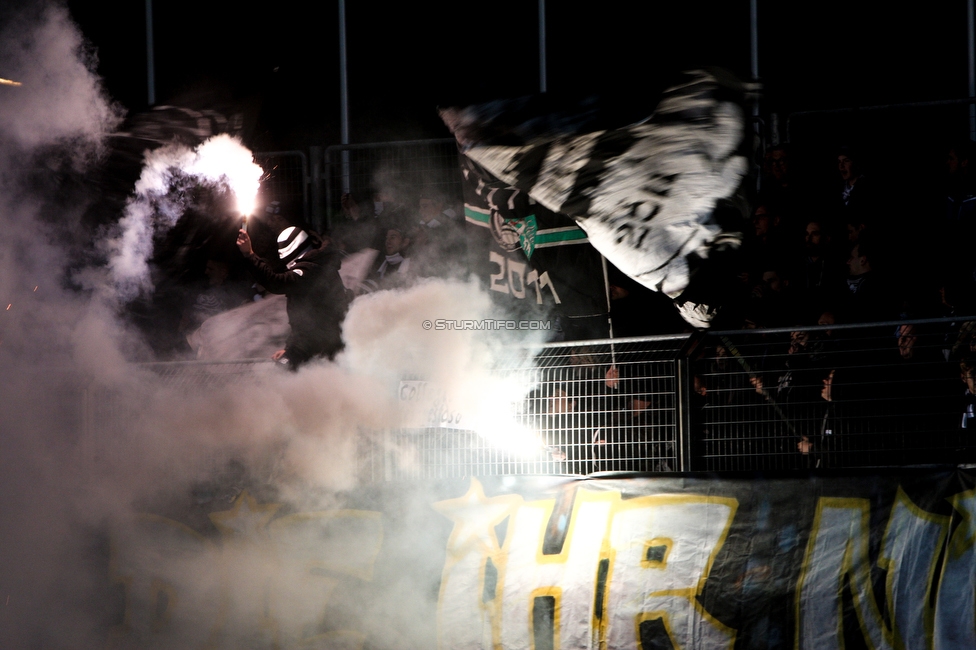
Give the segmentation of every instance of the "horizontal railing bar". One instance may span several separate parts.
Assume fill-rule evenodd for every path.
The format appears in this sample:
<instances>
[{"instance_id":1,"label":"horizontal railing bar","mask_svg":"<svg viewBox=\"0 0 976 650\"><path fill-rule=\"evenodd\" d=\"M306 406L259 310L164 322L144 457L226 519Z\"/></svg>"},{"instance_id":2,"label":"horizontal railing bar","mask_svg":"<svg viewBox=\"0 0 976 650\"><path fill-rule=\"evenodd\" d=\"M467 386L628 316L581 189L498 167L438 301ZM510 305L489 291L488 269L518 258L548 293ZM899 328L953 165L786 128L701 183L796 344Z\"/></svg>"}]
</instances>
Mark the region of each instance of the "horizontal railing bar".
<instances>
[{"instance_id":1,"label":"horizontal railing bar","mask_svg":"<svg viewBox=\"0 0 976 650\"><path fill-rule=\"evenodd\" d=\"M790 327L729 330L722 330L718 331L704 330L702 334L714 336L726 336L738 334L746 334L750 335L801 332L811 332L841 330L868 329L887 327L895 327L903 325L948 324L970 321L976 321L976 315L968 316L949 317L934 319L914 319L894 320L866 323L847 323L831 325L799 325Z\"/></svg>"}]
</instances>

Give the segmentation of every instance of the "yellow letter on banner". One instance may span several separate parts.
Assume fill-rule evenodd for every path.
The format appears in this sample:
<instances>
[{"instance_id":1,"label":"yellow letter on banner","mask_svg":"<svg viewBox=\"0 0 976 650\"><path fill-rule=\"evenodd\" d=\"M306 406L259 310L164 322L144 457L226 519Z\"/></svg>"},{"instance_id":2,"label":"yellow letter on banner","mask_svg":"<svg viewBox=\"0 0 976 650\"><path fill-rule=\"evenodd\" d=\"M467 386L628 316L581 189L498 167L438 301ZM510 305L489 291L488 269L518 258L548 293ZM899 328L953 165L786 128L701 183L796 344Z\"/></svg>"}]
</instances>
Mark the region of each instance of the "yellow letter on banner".
<instances>
[{"instance_id":1,"label":"yellow letter on banner","mask_svg":"<svg viewBox=\"0 0 976 650\"><path fill-rule=\"evenodd\" d=\"M976 590L973 585L976 580L976 506L976 489L954 495L949 499L955 509L961 516L962 521L954 531L942 569L935 615L935 629L936 647L942 650L970 650L976 647Z\"/></svg>"},{"instance_id":2,"label":"yellow letter on banner","mask_svg":"<svg viewBox=\"0 0 976 650\"><path fill-rule=\"evenodd\" d=\"M842 613L842 595L845 575L849 580L854 602L866 638L873 650L887 650L891 649L890 634L886 631L872 590L868 549L870 503L867 499L821 497L819 501L797 589L796 616L796 647L800 650L842 650L844 635Z\"/></svg>"},{"instance_id":3,"label":"yellow letter on banner","mask_svg":"<svg viewBox=\"0 0 976 650\"><path fill-rule=\"evenodd\" d=\"M530 502L520 507L514 518L506 545L508 556L501 585L502 611L499 645L503 648L592 648L592 626L596 579L601 549L613 503L620 498L618 492L597 492L580 488L577 492L561 553L549 555L542 554L545 530L553 510L554 500ZM541 642L535 638L535 611L547 597L553 610L551 641Z\"/></svg>"},{"instance_id":4,"label":"yellow letter on banner","mask_svg":"<svg viewBox=\"0 0 976 650\"><path fill-rule=\"evenodd\" d=\"M948 530L949 518L923 511L899 488L886 529L879 562L887 571L886 597L889 617L893 624L893 637L897 648L927 649L933 646L934 611L930 604L930 597L938 556Z\"/></svg>"},{"instance_id":5,"label":"yellow letter on banner","mask_svg":"<svg viewBox=\"0 0 976 650\"><path fill-rule=\"evenodd\" d=\"M610 563L607 581L606 611L600 618L606 622L601 645L606 648L641 648L640 629L642 623L658 618L675 648L732 648L736 632L712 617L697 600L713 563L726 538L738 505L736 499L698 496L669 495L642 497L619 502L611 526L608 554Z\"/></svg>"},{"instance_id":6,"label":"yellow letter on banner","mask_svg":"<svg viewBox=\"0 0 976 650\"><path fill-rule=\"evenodd\" d=\"M842 592L847 576L862 633L870 646L876 650L891 648L932 648L936 613L930 605L936 566L948 529L948 518L922 511L898 488L883 540L878 564L887 570L886 587L887 614L892 626L890 630L885 626L873 592L868 546L870 503L865 499L820 498L797 590L796 648L830 650L843 648Z\"/></svg>"},{"instance_id":7,"label":"yellow letter on banner","mask_svg":"<svg viewBox=\"0 0 976 650\"><path fill-rule=\"evenodd\" d=\"M498 584L486 586L486 574L490 572L496 576L504 563L504 555L498 544L495 527L514 513L523 499L516 495L486 497L480 482L472 477L468 492L461 497L435 503L433 508L453 521L454 527L447 543L447 556L443 571L437 611L438 627L438 647L444 650L491 650L497 626Z\"/></svg>"}]
</instances>

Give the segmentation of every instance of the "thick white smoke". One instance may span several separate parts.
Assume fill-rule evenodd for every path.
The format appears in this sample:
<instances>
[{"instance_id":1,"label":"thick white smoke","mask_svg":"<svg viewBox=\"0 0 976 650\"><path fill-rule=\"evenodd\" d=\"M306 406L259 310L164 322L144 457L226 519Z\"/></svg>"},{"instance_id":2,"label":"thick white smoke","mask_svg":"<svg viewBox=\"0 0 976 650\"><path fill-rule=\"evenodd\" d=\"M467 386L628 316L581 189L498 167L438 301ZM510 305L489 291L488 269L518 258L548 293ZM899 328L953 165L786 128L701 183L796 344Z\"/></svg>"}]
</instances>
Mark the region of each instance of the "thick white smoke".
<instances>
[{"instance_id":1,"label":"thick white smoke","mask_svg":"<svg viewBox=\"0 0 976 650\"><path fill-rule=\"evenodd\" d=\"M172 144L146 153L144 167L116 231L105 243L112 286L122 300L129 300L152 288L148 263L153 251L153 238L167 231L175 225L186 209L186 201L177 193L182 189L188 189L193 182L212 187L225 188L234 193L237 211L244 217L253 212L263 170L254 162L252 154L237 138L224 134L212 137L194 149L178 144Z\"/></svg>"},{"instance_id":2,"label":"thick white smoke","mask_svg":"<svg viewBox=\"0 0 976 650\"><path fill-rule=\"evenodd\" d=\"M62 7L54 6L19 14L0 31L0 75L22 81L24 86L0 88L0 320L0 648L88 649L106 647L106 629L119 618L107 606L120 600L108 582L109 529L139 512L166 510L166 504L193 504L196 486L217 484L222 491L214 499L237 495L250 481L274 491L271 497L299 512L343 507L342 493L357 484L357 452L365 434L398 424L397 383L407 373L448 386L451 399L474 414L486 397L487 367L499 350L485 331L427 331L422 322L431 319L480 319L490 315L487 296L464 282L430 281L405 291L377 293L353 304L343 330L348 349L334 363L316 362L293 374L271 364L256 364L252 372L222 378L161 366L138 366L127 361L147 349L143 341L116 320L117 304L98 291L67 290L69 250L84 205L71 196L56 200L38 179L53 161L68 161L75 170L96 159L100 143L117 122L117 113L92 72L82 37ZM180 173L217 182L238 163L254 179L249 152L230 138L218 138L195 150L172 145L152 153L114 236L100 243L110 254L107 268L99 270L112 297L129 298L149 288L147 266L153 233L176 222L181 205L167 202L168 189ZM315 596L260 554L251 557L272 587L297 603ZM220 572L219 563L191 562L201 586ZM391 587L387 611L414 611L416 603L400 604L404 590ZM403 629L399 638L425 639L423 632ZM233 463L245 468L242 477L226 477ZM235 627L234 610L225 613L226 629ZM154 647L186 648L175 640ZM176 520L197 511L188 508L173 515ZM414 621L420 629L431 629L433 621Z\"/></svg>"},{"instance_id":3,"label":"thick white smoke","mask_svg":"<svg viewBox=\"0 0 976 650\"><path fill-rule=\"evenodd\" d=\"M59 142L71 142L74 153L85 155L100 136L115 126L118 120L118 111L106 97L97 78L91 71L92 56L85 48L83 37L71 22L66 10L57 4L9 15L9 22L3 26L0 36L0 76L19 82L21 86L4 88L0 96L0 132L6 156L18 151L27 152Z\"/></svg>"}]
</instances>

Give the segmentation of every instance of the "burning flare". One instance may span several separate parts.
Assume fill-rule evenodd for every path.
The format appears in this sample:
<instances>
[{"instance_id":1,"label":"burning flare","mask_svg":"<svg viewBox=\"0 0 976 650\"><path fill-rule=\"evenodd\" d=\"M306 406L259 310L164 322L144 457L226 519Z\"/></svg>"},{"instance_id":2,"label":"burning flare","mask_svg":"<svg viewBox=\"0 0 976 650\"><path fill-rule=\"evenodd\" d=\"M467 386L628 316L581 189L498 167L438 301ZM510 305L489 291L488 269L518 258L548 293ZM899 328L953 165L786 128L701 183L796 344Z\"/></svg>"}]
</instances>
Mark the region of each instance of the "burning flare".
<instances>
[{"instance_id":1,"label":"burning flare","mask_svg":"<svg viewBox=\"0 0 976 650\"><path fill-rule=\"evenodd\" d=\"M226 187L234 194L236 211L245 218L254 211L263 170L254 162L252 153L236 138L224 134L211 137L194 150L175 143L146 153L145 164L114 236L104 244L108 250L108 268L115 294L125 302L152 288L147 261L152 255L153 233L160 234L174 226L186 208L180 200L165 200L167 192L178 182L181 175L193 177L203 184Z\"/></svg>"},{"instance_id":2,"label":"burning flare","mask_svg":"<svg viewBox=\"0 0 976 650\"><path fill-rule=\"evenodd\" d=\"M252 153L237 138L224 134L210 138L195 150L196 157L185 170L189 174L200 176L215 182L225 182L234 194L236 199L236 208L245 218L254 211L261 178L264 172L261 167L254 162Z\"/></svg>"}]
</instances>

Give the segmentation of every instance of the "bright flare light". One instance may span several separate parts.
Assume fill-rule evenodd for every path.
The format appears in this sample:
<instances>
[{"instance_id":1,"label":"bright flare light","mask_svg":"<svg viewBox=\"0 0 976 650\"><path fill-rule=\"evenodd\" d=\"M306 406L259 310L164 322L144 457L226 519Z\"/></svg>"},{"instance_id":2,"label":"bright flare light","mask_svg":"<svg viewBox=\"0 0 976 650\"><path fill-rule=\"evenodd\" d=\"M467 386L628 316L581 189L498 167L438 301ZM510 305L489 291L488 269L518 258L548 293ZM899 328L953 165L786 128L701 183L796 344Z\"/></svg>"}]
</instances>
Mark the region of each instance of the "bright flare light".
<instances>
[{"instance_id":1,"label":"bright flare light","mask_svg":"<svg viewBox=\"0 0 976 650\"><path fill-rule=\"evenodd\" d=\"M192 174L201 176L213 181L226 183L235 196L237 211L245 218L254 212L261 178L264 172L261 167L254 162L252 152L243 145L239 139L223 134L210 138L196 149L196 158L185 171Z\"/></svg>"},{"instance_id":2,"label":"bright flare light","mask_svg":"<svg viewBox=\"0 0 976 650\"><path fill-rule=\"evenodd\" d=\"M494 446L523 458L538 457L547 449L537 433L515 419L514 410L511 405L523 400L526 393L525 387L513 380L493 379L481 383L477 393L479 398L469 425L477 434Z\"/></svg>"}]
</instances>

